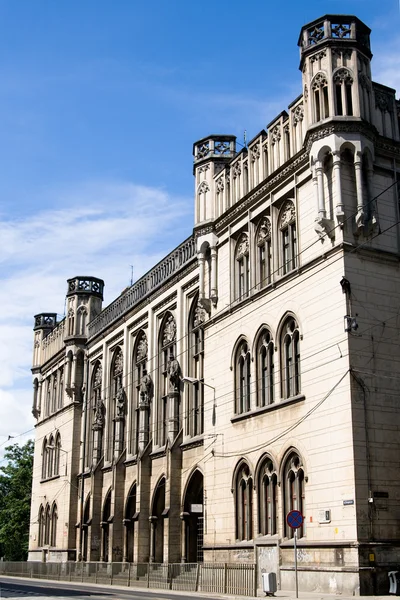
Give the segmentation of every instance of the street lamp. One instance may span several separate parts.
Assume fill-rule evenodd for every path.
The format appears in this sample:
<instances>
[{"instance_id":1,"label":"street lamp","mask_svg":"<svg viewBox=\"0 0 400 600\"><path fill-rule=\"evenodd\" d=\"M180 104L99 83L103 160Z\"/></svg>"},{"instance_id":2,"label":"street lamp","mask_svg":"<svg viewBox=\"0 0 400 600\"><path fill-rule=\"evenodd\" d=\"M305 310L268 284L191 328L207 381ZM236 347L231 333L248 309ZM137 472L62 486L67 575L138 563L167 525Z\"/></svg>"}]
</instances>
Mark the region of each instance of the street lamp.
<instances>
[{"instance_id":1,"label":"street lamp","mask_svg":"<svg viewBox=\"0 0 400 600\"><path fill-rule=\"evenodd\" d=\"M189 383L193 385L198 384L200 384L213 390L213 399L212 420L212 425L215 426L216 422L216 388L213 386L199 379L188 376L183 376L181 380L185 383Z\"/></svg>"}]
</instances>

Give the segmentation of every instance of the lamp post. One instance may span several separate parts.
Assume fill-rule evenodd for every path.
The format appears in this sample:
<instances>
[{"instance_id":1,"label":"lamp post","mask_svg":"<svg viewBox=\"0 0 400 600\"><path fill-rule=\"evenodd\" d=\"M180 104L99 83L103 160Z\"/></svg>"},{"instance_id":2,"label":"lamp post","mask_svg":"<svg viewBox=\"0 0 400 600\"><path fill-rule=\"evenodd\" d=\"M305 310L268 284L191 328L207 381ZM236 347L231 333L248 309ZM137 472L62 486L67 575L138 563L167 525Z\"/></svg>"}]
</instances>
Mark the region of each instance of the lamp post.
<instances>
[{"instance_id":1,"label":"lamp post","mask_svg":"<svg viewBox=\"0 0 400 600\"><path fill-rule=\"evenodd\" d=\"M193 385L196 384L200 384L213 390L213 399L212 420L212 425L215 426L216 422L216 388L213 386L207 383L202 380L188 376L183 376L181 380L185 383L189 383Z\"/></svg>"}]
</instances>

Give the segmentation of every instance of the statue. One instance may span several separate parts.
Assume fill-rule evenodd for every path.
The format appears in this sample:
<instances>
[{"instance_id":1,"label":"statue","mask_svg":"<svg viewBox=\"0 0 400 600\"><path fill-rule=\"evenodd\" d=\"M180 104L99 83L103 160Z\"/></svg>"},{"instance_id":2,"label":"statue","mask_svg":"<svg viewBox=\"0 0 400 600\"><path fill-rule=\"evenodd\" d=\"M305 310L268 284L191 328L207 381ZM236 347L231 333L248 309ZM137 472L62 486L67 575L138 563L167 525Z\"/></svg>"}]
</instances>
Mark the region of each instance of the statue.
<instances>
[{"instance_id":1,"label":"statue","mask_svg":"<svg viewBox=\"0 0 400 600\"><path fill-rule=\"evenodd\" d=\"M93 428L103 428L104 424L105 407L101 397L96 398L96 403L94 409L94 417Z\"/></svg>"},{"instance_id":2,"label":"statue","mask_svg":"<svg viewBox=\"0 0 400 600\"><path fill-rule=\"evenodd\" d=\"M122 385L120 385L116 395L116 417L123 418L125 415L125 393Z\"/></svg>"},{"instance_id":3,"label":"statue","mask_svg":"<svg viewBox=\"0 0 400 600\"><path fill-rule=\"evenodd\" d=\"M140 385L140 399L141 403L146 404L148 404L152 394L152 389L153 385L152 380L149 374L145 371L144 370L144 374L141 380Z\"/></svg>"},{"instance_id":4,"label":"statue","mask_svg":"<svg viewBox=\"0 0 400 600\"><path fill-rule=\"evenodd\" d=\"M170 389L171 392L179 392L179 386L180 382L181 370L180 365L173 355L171 355L168 364L168 369L167 367L169 377Z\"/></svg>"}]
</instances>

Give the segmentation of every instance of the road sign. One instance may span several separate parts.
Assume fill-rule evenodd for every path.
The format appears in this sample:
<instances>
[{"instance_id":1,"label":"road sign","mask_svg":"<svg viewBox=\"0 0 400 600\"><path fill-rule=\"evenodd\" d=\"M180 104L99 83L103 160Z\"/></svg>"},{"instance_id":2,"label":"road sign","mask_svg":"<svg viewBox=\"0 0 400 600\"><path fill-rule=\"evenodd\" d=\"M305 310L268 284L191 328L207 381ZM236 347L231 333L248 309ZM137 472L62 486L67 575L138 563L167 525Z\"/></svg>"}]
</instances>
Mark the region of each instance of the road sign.
<instances>
[{"instance_id":1,"label":"road sign","mask_svg":"<svg viewBox=\"0 0 400 600\"><path fill-rule=\"evenodd\" d=\"M291 510L287 515L286 519L288 526L292 528L293 529L297 529L303 526L304 518L300 511L296 510Z\"/></svg>"}]
</instances>

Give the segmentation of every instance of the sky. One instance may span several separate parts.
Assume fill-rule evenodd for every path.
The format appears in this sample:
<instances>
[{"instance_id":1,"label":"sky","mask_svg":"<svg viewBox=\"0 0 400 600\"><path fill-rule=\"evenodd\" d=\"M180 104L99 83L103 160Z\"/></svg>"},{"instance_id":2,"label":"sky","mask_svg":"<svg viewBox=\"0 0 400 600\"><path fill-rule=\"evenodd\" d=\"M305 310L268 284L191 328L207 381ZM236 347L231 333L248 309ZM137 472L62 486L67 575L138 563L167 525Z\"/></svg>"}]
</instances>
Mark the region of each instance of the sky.
<instances>
[{"instance_id":1,"label":"sky","mask_svg":"<svg viewBox=\"0 0 400 600\"><path fill-rule=\"evenodd\" d=\"M88 274L105 279L105 307L130 283L132 264L134 281L193 232L194 182L192 172L192 143L212 133L235 134L242 143L245 130L249 141L302 92L297 41L301 26L325 14L355 14L372 29L373 79L400 90L400 0L314 0L275 2L264 1L168 0L0 0L0 454L8 443L22 443L33 434L31 365L33 340L33 315L43 312L64 313L67 278Z\"/></svg>"}]
</instances>

